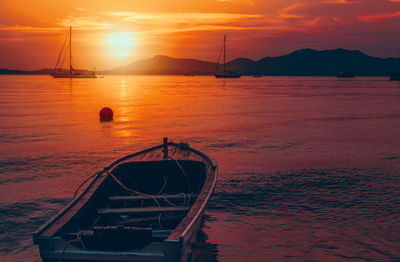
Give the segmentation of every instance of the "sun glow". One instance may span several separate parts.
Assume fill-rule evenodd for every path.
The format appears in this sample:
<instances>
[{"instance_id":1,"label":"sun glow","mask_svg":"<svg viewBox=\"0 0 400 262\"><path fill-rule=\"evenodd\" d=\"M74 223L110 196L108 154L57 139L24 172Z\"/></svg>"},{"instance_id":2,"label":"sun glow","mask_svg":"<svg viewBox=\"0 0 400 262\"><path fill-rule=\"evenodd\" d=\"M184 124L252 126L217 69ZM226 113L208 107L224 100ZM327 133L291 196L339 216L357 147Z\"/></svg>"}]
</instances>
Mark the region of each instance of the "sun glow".
<instances>
[{"instance_id":1,"label":"sun glow","mask_svg":"<svg viewBox=\"0 0 400 262\"><path fill-rule=\"evenodd\" d=\"M129 32L120 32L116 33L111 33L108 37L107 42L111 51L112 56L120 56L124 57L133 55L132 54L134 44L135 46L136 38Z\"/></svg>"}]
</instances>

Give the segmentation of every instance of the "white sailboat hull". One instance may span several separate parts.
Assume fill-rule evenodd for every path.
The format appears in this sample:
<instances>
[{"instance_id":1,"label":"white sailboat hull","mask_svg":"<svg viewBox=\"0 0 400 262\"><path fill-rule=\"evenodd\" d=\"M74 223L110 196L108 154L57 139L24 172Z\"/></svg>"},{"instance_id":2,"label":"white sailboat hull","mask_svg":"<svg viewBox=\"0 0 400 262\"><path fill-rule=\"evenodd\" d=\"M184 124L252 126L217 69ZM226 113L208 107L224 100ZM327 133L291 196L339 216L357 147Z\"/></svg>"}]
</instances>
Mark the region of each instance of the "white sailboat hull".
<instances>
[{"instance_id":1,"label":"white sailboat hull","mask_svg":"<svg viewBox=\"0 0 400 262\"><path fill-rule=\"evenodd\" d=\"M97 77L94 71L91 71L84 70L80 71L67 71L55 72L51 74L53 77L54 78L97 78Z\"/></svg>"}]
</instances>

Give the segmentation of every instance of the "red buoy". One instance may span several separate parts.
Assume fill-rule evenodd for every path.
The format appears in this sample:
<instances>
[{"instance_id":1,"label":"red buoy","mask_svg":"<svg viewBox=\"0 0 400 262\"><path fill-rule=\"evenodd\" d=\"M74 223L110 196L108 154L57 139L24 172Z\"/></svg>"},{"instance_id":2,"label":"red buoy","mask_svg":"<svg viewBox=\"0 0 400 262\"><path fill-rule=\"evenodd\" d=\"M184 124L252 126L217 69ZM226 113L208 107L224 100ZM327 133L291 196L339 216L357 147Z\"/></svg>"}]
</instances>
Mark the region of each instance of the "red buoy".
<instances>
[{"instance_id":1,"label":"red buoy","mask_svg":"<svg viewBox=\"0 0 400 262\"><path fill-rule=\"evenodd\" d=\"M112 121L113 119L113 113L112 109L109 108L109 107L105 107L101 109L99 113L100 119L100 121Z\"/></svg>"}]
</instances>

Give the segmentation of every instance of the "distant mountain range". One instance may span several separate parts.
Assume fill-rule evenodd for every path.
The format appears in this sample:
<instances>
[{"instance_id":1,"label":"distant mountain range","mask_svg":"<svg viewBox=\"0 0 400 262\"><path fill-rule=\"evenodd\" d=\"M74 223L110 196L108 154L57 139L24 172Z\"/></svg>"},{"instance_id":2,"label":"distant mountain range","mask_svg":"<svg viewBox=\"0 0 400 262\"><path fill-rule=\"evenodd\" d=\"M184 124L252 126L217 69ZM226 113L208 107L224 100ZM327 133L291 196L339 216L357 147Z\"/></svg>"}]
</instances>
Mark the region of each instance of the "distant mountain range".
<instances>
[{"instance_id":1,"label":"distant mountain range","mask_svg":"<svg viewBox=\"0 0 400 262\"><path fill-rule=\"evenodd\" d=\"M354 51L342 49L328 50L319 51L310 49L301 49L284 56L274 57L266 57L256 61L245 58L240 58L233 60L226 64L227 70L233 70L244 75L249 75L260 74L265 75L310 76L330 76L335 75L339 72L349 72L357 76L385 76L391 71L400 71L400 58L382 58L369 56L359 51ZM181 75L185 74L208 75L214 74L216 69L217 63L209 62L193 59L182 59L159 55L152 58L137 61L130 64L105 71L99 71L98 74L121 74L144 75ZM27 71L0 69L0 74L48 74L52 69L45 69L34 71Z\"/></svg>"},{"instance_id":2,"label":"distant mountain range","mask_svg":"<svg viewBox=\"0 0 400 262\"><path fill-rule=\"evenodd\" d=\"M45 75L49 74L54 70L52 69L43 69L30 71L24 70L20 70L6 69L0 68L0 74L22 74L39 75Z\"/></svg>"}]
</instances>

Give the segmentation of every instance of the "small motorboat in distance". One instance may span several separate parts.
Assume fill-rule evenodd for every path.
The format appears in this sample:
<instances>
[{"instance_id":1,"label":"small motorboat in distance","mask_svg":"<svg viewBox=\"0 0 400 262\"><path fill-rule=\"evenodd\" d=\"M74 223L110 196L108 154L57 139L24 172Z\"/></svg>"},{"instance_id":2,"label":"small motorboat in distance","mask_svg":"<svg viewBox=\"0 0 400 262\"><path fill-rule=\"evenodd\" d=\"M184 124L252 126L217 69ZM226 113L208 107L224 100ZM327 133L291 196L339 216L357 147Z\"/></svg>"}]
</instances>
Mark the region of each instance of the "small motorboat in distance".
<instances>
[{"instance_id":1,"label":"small motorboat in distance","mask_svg":"<svg viewBox=\"0 0 400 262\"><path fill-rule=\"evenodd\" d=\"M187 261L191 255L191 246L201 225L206 206L212 195L217 179L217 162L209 156L188 146L184 143L173 143L164 138L164 144L154 147L120 158L99 172L86 179L84 183L91 181L85 189L75 198L62 210L37 230L33 235L33 242L39 245L40 255L43 261Z\"/></svg>"},{"instance_id":2,"label":"small motorboat in distance","mask_svg":"<svg viewBox=\"0 0 400 262\"><path fill-rule=\"evenodd\" d=\"M392 81L400 81L400 72L389 72L389 80Z\"/></svg>"},{"instance_id":3,"label":"small motorboat in distance","mask_svg":"<svg viewBox=\"0 0 400 262\"><path fill-rule=\"evenodd\" d=\"M389 80L392 81L400 81L400 54L399 52L399 57L397 59L398 63L396 64L398 64L398 68L397 72L395 71L393 71L389 72Z\"/></svg>"}]
</instances>

